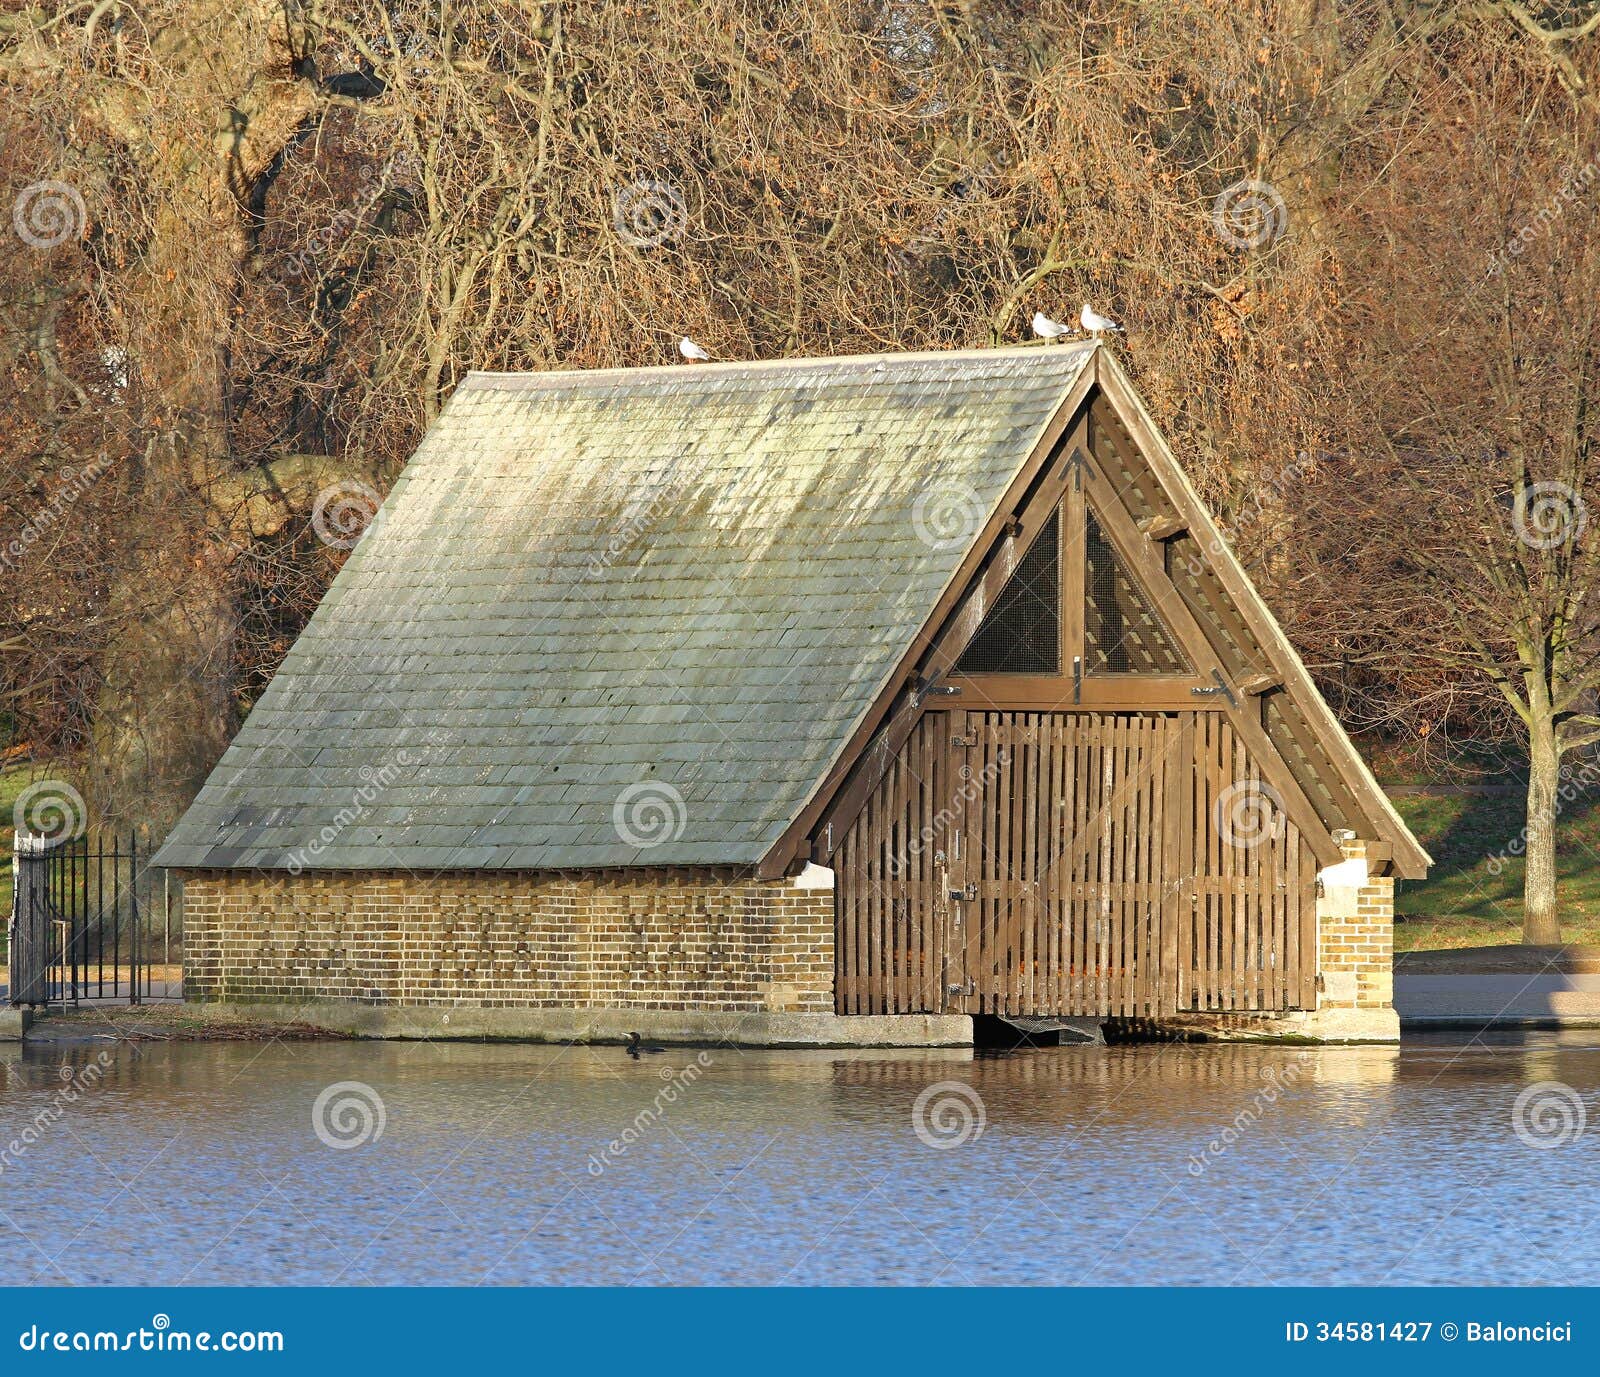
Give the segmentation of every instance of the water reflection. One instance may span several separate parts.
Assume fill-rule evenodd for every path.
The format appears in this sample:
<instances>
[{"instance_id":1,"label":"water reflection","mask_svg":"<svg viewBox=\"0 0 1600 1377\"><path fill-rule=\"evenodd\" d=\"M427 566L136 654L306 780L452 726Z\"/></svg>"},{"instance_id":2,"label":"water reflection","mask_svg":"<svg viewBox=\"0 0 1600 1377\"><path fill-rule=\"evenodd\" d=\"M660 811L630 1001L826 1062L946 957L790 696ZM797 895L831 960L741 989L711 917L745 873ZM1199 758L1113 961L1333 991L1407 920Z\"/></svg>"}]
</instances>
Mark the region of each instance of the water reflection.
<instances>
[{"instance_id":1,"label":"water reflection","mask_svg":"<svg viewBox=\"0 0 1600 1377\"><path fill-rule=\"evenodd\" d=\"M1438 1038L1397 1049L1206 1046L1059 1048L1003 1056L965 1052L765 1052L683 1049L633 1062L617 1049L350 1043L27 1046L0 1057L0 1194L24 1277L54 1283L985 1283L1600 1282L1600 1243L1588 1212L1600 1181L1600 1053L1594 1035L1542 1034L1491 1045ZM1549 1149L1514 1133L1512 1104L1528 1085L1569 1086L1596 1126ZM319 1093L341 1081L367 1086L382 1105L382 1135L347 1150L331 1148L312 1117Z\"/></svg>"}]
</instances>

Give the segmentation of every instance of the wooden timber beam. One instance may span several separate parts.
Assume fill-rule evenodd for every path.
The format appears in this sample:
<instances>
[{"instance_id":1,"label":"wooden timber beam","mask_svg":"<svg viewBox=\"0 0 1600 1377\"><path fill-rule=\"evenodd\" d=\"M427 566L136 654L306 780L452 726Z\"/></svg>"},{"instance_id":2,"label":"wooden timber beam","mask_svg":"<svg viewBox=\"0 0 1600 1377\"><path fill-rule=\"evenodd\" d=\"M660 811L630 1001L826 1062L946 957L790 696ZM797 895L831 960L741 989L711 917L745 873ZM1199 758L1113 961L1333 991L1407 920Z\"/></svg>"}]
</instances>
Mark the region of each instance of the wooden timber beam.
<instances>
[{"instance_id":1,"label":"wooden timber beam","mask_svg":"<svg viewBox=\"0 0 1600 1377\"><path fill-rule=\"evenodd\" d=\"M1189 675L1151 675L1085 676L1076 691L1071 676L1055 675L987 674L966 676L949 675L947 685L961 690L954 703L969 710L990 711L1075 712L1203 711L1220 708L1220 701L1196 696L1193 690L1204 687L1212 681Z\"/></svg>"},{"instance_id":2,"label":"wooden timber beam","mask_svg":"<svg viewBox=\"0 0 1600 1377\"><path fill-rule=\"evenodd\" d=\"M1085 489L1103 530L1131 570L1142 591L1153 600L1164 621L1181 642L1196 669L1226 685L1226 667L1168 575L1158 551L1145 541L1112 485L1096 471L1086 479ZM1281 797L1286 814L1295 823L1322 865L1336 864L1344 857L1331 832L1262 725L1257 704L1246 706L1233 694L1220 695L1236 732L1263 773Z\"/></svg>"},{"instance_id":3,"label":"wooden timber beam","mask_svg":"<svg viewBox=\"0 0 1600 1377\"><path fill-rule=\"evenodd\" d=\"M1162 541L1187 532L1189 528L1188 523L1179 517L1170 514L1146 517L1138 523L1141 533L1150 541Z\"/></svg>"},{"instance_id":4,"label":"wooden timber beam","mask_svg":"<svg viewBox=\"0 0 1600 1377\"><path fill-rule=\"evenodd\" d=\"M1241 677L1236 686L1243 694L1257 696L1283 686L1282 676L1276 673L1258 672Z\"/></svg>"}]
</instances>

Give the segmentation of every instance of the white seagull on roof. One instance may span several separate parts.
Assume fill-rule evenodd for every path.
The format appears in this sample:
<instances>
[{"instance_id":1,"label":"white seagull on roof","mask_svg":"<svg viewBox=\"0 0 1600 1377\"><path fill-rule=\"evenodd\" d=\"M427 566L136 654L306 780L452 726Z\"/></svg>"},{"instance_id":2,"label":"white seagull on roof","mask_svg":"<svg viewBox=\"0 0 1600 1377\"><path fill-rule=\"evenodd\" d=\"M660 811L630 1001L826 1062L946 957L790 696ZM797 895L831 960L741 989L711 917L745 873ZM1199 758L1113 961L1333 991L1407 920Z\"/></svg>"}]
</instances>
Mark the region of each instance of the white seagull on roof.
<instances>
[{"instance_id":1,"label":"white seagull on roof","mask_svg":"<svg viewBox=\"0 0 1600 1377\"><path fill-rule=\"evenodd\" d=\"M1051 340L1060 338L1071 333L1071 327L1046 317L1042 312L1036 311L1032 319L1032 328L1035 336L1042 339Z\"/></svg>"},{"instance_id":2,"label":"white seagull on roof","mask_svg":"<svg viewBox=\"0 0 1600 1377\"><path fill-rule=\"evenodd\" d=\"M699 345L686 336L681 338L678 343L678 350L681 356L687 360L694 361L710 361L710 355Z\"/></svg>"},{"instance_id":3,"label":"white seagull on roof","mask_svg":"<svg viewBox=\"0 0 1600 1377\"><path fill-rule=\"evenodd\" d=\"M1097 335L1107 332L1121 331L1122 327L1112 320L1094 311L1088 304L1084 302L1080 316L1080 322L1085 331L1093 335Z\"/></svg>"}]
</instances>

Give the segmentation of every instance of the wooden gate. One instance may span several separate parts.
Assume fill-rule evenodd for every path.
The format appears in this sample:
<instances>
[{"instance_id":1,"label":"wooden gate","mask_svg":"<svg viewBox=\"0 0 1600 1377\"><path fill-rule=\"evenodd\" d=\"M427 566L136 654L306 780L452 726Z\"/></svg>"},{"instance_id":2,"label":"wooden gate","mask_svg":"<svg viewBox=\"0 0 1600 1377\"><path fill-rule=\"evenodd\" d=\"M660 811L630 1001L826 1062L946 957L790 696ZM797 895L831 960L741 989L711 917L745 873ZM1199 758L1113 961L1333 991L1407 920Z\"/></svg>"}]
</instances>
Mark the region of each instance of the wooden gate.
<instances>
[{"instance_id":1,"label":"wooden gate","mask_svg":"<svg viewBox=\"0 0 1600 1377\"><path fill-rule=\"evenodd\" d=\"M837 1007L840 1013L951 1012L1140 1018L1183 1011L1272 1010L1312 1006L1314 989L1314 860L1268 786L1262 783L1222 713L1123 713L931 712L923 718L837 852Z\"/></svg>"}]
</instances>

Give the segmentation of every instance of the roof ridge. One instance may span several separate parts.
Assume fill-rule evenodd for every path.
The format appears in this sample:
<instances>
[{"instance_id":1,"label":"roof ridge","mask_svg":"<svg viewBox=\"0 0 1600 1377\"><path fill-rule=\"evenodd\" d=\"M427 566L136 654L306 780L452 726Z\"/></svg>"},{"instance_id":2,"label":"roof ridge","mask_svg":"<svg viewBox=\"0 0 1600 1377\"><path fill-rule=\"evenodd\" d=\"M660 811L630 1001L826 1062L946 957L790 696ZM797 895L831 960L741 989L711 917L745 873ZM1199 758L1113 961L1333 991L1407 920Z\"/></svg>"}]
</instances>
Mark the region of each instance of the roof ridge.
<instances>
[{"instance_id":1,"label":"roof ridge","mask_svg":"<svg viewBox=\"0 0 1600 1377\"><path fill-rule=\"evenodd\" d=\"M523 382L653 374L719 374L735 370L774 371L820 365L862 365L893 362L900 363L1030 357L1082 359L1084 354L1105 346L1095 339L1065 342L1033 342L987 347L773 358L769 359L723 360L695 363L674 362L599 368L556 368L540 370L470 370L461 381Z\"/></svg>"}]
</instances>

